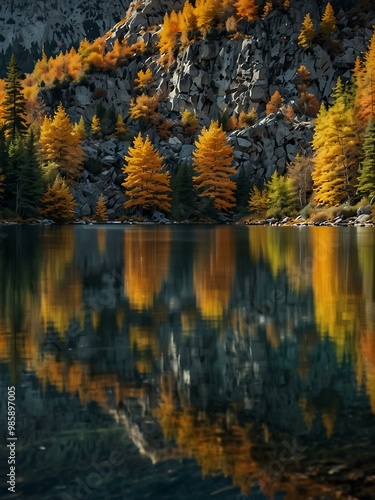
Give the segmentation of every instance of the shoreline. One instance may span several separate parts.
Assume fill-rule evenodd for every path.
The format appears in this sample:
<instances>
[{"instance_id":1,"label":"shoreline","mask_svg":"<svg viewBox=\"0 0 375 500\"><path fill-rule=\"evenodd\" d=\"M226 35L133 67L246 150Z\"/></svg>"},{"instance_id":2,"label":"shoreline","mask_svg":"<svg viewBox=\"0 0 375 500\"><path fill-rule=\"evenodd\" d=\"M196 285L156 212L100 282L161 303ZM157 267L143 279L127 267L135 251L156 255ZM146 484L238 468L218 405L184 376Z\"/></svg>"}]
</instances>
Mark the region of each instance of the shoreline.
<instances>
[{"instance_id":1,"label":"shoreline","mask_svg":"<svg viewBox=\"0 0 375 500\"><path fill-rule=\"evenodd\" d=\"M116 225L147 225L151 226L178 225L226 225L249 226L289 227L375 227L375 222L368 220L330 220L318 222L295 220L291 221L279 220L237 221L216 222L204 221L175 221L171 220L159 221L144 220L146 221L135 221L131 219L125 221L113 220L105 220L100 222L93 220L78 220L70 222L57 222L47 219L32 221L0 221L0 226L12 226L16 225L39 226L93 225L97 226Z\"/></svg>"}]
</instances>

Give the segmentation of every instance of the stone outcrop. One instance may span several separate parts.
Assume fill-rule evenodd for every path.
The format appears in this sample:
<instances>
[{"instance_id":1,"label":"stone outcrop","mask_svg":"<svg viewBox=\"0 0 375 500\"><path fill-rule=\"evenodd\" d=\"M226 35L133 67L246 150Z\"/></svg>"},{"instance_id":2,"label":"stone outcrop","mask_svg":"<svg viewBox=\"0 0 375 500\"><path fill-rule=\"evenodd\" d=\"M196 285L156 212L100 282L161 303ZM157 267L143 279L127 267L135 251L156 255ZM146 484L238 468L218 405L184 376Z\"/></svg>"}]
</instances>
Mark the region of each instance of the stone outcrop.
<instances>
[{"instance_id":1,"label":"stone outcrop","mask_svg":"<svg viewBox=\"0 0 375 500\"><path fill-rule=\"evenodd\" d=\"M4 71L9 54L14 51L24 71L30 71L35 61L40 57L43 44L48 55L78 45L83 38L91 40L103 35L119 21L123 18L129 5L129 0L114 0L104 3L99 0L3 0L0 4L0 20L1 24L0 41L0 72Z\"/></svg>"}]
</instances>

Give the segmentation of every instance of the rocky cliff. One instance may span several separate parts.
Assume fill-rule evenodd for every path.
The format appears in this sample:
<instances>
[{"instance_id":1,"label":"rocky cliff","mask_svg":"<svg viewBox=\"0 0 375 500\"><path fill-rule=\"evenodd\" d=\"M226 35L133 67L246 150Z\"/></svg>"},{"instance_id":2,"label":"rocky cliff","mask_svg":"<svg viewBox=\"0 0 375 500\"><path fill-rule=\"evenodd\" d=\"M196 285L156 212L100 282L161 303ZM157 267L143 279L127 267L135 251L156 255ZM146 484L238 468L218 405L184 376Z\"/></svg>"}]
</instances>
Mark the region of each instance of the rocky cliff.
<instances>
[{"instance_id":1,"label":"rocky cliff","mask_svg":"<svg viewBox=\"0 0 375 500\"><path fill-rule=\"evenodd\" d=\"M1 25L0 40L0 74L4 72L9 55L14 51L24 71L31 71L34 63L40 57L43 44L48 55L78 45L83 38L92 39L102 35L123 17L129 4L129 0L112 0L108 3L97 0L4 0L0 4L0 21Z\"/></svg>"},{"instance_id":2,"label":"rocky cliff","mask_svg":"<svg viewBox=\"0 0 375 500\"><path fill-rule=\"evenodd\" d=\"M290 7L277 7L265 17L254 22L239 21L235 37L222 25L185 46L177 44L170 65L161 64L157 45L160 29L165 13L182 9L182 3L170 0L148 0L131 2L125 16L126 0L118 0L105 7L82 1L69 7L55 0L56 8L53 13L43 9L44 2L38 1L36 11L43 12L43 19L29 24L20 35L28 49L41 42L41 33L44 29L44 41L66 47L89 32L105 34L109 19L117 15L122 19L106 33L106 46L112 48L116 40L127 40L129 45L143 41L146 50L130 58L114 71L93 72L81 83L70 83L58 89L42 92L48 111L52 112L61 99L72 119L77 121L82 115L89 124L99 103L106 109L111 109L125 117L129 135L127 142L120 142L113 138L86 141L85 148L87 157L102 164L105 172L98 178L86 173L84 177L85 188L89 193L78 202L87 205L81 215L91 215L98 191L103 190L108 200L116 196L112 215L120 216L122 199L120 191L122 161L132 138L140 129L140 124L129 119L129 104L136 95L134 80L138 71L151 68L154 78L154 90L159 96L158 112L166 119L173 122L170 137L161 139L154 125L142 129L142 133L147 133L165 158L166 165L173 170L181 162L190 162L196 136L186 136L179 121L184 110L196 111L201 127L220 117L238 116L240 112L256 111L257 119L253 125L240 128L229 133L237 168L244 168L252 182L268 178L276 168L281 174L298 153L311 152L310 142L312 138L314 118L300 103L301 95L297 80L297 69L304 65L310 73L310 81L305 91L316 98L318 102L328 102L338 76L345 81L349 80L356 57L362 55L366 49L375 23L375 12L371 2L332 2L335 11L337 30L329 39L317 38L308 50L300 47L297 42L304 16L309 12L317 29L327 2L320 0L290 0ZM266 104L277 89L284 99L283 108L266 116ZM4 31L9 46L16 29L9 19L25 19L24 15L10 17L11 7L8 1L7 8L9 29ZM292 110L292 116L287 117L285 111Z\"/></svg>"}]
</instances>

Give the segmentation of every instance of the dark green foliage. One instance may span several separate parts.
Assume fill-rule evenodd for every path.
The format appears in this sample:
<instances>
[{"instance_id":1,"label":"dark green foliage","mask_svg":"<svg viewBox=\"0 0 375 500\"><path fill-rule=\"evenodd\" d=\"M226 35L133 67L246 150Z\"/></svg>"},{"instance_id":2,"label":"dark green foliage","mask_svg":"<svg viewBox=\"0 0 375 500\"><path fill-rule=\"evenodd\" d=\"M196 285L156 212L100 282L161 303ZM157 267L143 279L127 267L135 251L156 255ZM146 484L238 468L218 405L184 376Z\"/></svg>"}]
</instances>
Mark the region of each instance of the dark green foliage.
<instances>
[{"instance_id":1,"label":"dark green foliage","mask_svg":"<svg viewBox=\"0 0 375 500\"><path fill-rule=\"evenodd\" d=\"M241 168L238 174L236 184L237 185L236 192L236 209L237 213L243 213L247 209L249 200L249 196L251 184L249 177L244 168Z\"/></svg>"},{"instance_id":2,"label":"dark green foliage","mask_svg":"<svg viewBox=\"0 0 375 500\"><path fill-rule=\"evenodd\" d=\"M362 196L366 196L371 197L375 196L375 121L371 118L367 127L364 139L364 146L363 146L365 157L359 169L357 193Z\"/></svg>"},{"instance_id":3,"label":"dark green foliage","mask_svg":"<svg viewBox=\"0 0 375 500\"><path fill-rule=\"evenodd\" d=\"M218 120L219 124L224 131L228 131L228 127L227 129L229 117L227 111L225 110L219 115Z\"/></svg>"},{"instance_id":4,"label":"dark green foliage","mask_svg":"<svg viewBox=\"0 0 375 500\"><path fill-rule=\"evenodd\" d=\"M85 161L84 166L84 168L89 172L96 176L100 174L103 170L103 164L99 159L93 158L89 158Z\"/></svg>"},{"instance_id":5,"label":"dark green foliage","mask_svg":"<svg viewBox=\"0 0 375 500\"><path fill-rule=\"evenodd\" d=\"M182 164L172 179L172 215L175 219L179 220L188 218L192 214L194 203L194 196L192 175L193 173L192 168L186 164Z\"/></svg>"},{"instance_id":6,"label":"dark green foliage","mask_svg":"<svg viewBox=\"0 0 375 500\"><path fill-rule=\"evenodd\" d=\"M95 108L95 112L94 114L101 120L102 120L106 112L106 110L102 102L100 101L96 104Z\"/></svg>"},{"instance_id":7,"label":"dark green foliage","mask_svg":"<svg viewBox=\"0 0 375 500\"><path fill-rule=\"evenodd\" d=\"M22 88L20 71L14 55L12 55L7 71L7 75L5 79L5 97L3 103L5 113L4 122L4 126L7 137L9 137L11 141L15 139L17 133L23 135L27 128L26 122L24 117L26 101L23 95Z\"/></svg>"},{"instance_id":8,"label":"dark green foliage","mask_svg":"<svg viewBox=\"0 0 375 500\"><path fill-rule=\"evenodd\" d=\"M296 190L294 183L291 179L281 176L275 171L267 185L267 189L268 207L267 216L272 217L279 217L279 218L292 215L295 211L298 202Z\"/></svg>"},{"instance_id":9,"label":"dark green foliage","mask_svg":"<svg viewBox=\"0 0 375 500\"><path fill-rule=\"evenodd\" d=\"M117 117L117 115L112 105L108 110L105 111L103 118L101 118L101 129L104 136L112 134L114 133Z\"/></svg>"},{"instance_id":10,"label":"dark green foliage","mask_svg":"<svg viewBox=\"0 0 375 500\"><path fill-rule=\"evenodd\" d=\"M5 175L8 167L9 158L8 157L8 151L6 145L5 137L4 133L4 129L0 129L0 175ZM5 190L5 182L3 178L1 178L4 184L1 186L0 207L3 207L4 203L4 199L5 193L2 191Z\"/></svg>"},{"instance_id":11,"label":"dark green foliage","mask_svg":"<svg viewBox=\"0 0 375 500\"><path fill-rule=\"evenodd\" d=\"M27 218L35 216L38 204L42 194L42 181L40 168L37 159L35 142L33 133L26 139L19 135L11 143L9 147L9 159L5 175L5 202L7 207L21 216Z\"/></svg>"},{"instance_id":12,"label":"dark green foliage","mask_svg":"<svg viewBox=\"0 0 375 500\"><path fill-rule=\"evenodd\" d=\"M25 161L21 169L20 177L21 189L19 204L19 212L22 217L29 218L36 216L36 211L42 195L42 181L41 170L37 158L36 146L33 132L31 132L26 140L25 147L26 156Z\"/></svg>"},{"instance_id":13,"label":"dark green foliage","mask_svg":"<svg viewBox=\"0 0 375 500\"><path fill-rule=\"evenodd\" d=\"M211 219L216 220L217 218L217 211L215 207L215 202L213 198L207 197L202 197L199 206L199 212L201 217L207 217Z\"/></svg>"}]
</instances>

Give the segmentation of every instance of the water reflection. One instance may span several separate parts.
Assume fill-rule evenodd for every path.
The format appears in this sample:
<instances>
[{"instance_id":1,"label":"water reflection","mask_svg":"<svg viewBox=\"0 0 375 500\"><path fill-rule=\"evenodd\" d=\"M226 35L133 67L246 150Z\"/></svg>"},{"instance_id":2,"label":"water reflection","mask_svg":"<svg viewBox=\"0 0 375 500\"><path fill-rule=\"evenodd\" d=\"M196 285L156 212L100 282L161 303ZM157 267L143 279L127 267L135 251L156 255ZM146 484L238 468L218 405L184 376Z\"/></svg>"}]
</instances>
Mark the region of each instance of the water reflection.
<instances>
[{"instance_id":1,"label":"water reflection","mask_svg":"<svg viewBox=\"0 0 375 500\"><path fill-rule=\"evenodd\" d=\"M193 498L207 498L225 475L237 489L224 484L225 498L234 498L241 491L247 495L259 487L268 495L281 490L288 493L288 498L301 498L301 490L328 495L347 486L347 480L330 471L334 463L341 470L365 467L357 462L360 453L373 465L372 443L375 436L375 238L373 228L306 228L143 226L125 228L110 226L105 228L64 226L59 228L9 227L0 247L1 283L0 359L2 380L18 384L19 409L28 430L19 436L25 444L19 458L24 477L21 487L28 496L35 494L29 474L46 466L45 458L34 454L41 426L48 435L49 455L55 486L69 487L67 474L57 476L59 470L83 470L91 464L93 456L106 456L112 448L132 443L140 454L152 460L154 474L168 474L155 465L181 458L193 459L210 483L202 483L197 474L192 482L197 488ZM92 491L92 498L113 498L119 486L116 473L103 490ZM132 484L127 491L127 498L142 498L141 485ZM132 454L134 478L145 467ZM155 492L156 498L176 498L162 493ZM358 476L363 492L369 485Z\"/></svg>"}]
</instances>

